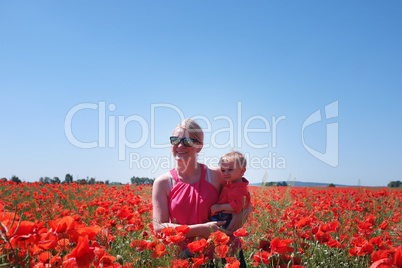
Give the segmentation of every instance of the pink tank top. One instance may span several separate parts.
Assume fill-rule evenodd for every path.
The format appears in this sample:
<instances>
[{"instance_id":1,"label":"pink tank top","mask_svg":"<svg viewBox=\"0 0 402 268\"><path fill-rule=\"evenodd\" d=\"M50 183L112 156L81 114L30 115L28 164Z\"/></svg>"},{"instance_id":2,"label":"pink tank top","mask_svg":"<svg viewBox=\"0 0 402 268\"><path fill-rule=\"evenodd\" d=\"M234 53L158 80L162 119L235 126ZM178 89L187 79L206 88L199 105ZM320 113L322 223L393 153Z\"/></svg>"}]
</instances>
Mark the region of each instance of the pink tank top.
<instances>
[{"instance_id":1,"label":"pink tank top","mask_svg":"<svg viewBox=\"0 0 402 268\"><path fill-rule=\"evenodd\" d=\"M172 223L192 225L193 224L198 224L208 222L210 217L210 207L218 201L219 193L217 189L212 184L206 180L206 166L201 163L201 177L196 183L190 184L183 183L179 180L175 169L170 170L171 177L176 181L176 184L171 191L169 195L169 222Z\"/></svg>"}]
</instances>

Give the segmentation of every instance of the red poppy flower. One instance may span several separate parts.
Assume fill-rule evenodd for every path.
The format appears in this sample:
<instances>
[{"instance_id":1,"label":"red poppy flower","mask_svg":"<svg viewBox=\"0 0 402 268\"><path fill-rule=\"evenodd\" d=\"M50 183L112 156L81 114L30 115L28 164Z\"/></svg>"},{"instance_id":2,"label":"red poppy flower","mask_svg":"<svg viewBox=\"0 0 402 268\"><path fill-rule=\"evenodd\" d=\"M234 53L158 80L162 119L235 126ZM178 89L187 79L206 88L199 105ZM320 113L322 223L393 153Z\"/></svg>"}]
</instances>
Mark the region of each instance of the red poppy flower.
<instances>
[{"instance_id":1,"label":"red poppy flower","mask_svg":"<svg viewBox=\"0 0 402 268\"><path fill-rule=\"evenodd\" d=\"M374 248L374 246L370 243L366 243L361 247L360 248L357 253L358 256L366 255L367 254L371 254L373 252Z\"/></svg>"},{"instance_id":2,"label":"red poppy flower","mask_svg":"<svg viewBox=\"0 0 402 268\"><path fill-rule=\"evenodd\" d=\"M148 242L147 249L154 249L157 244L157 240L155 240L153 241L149 243Z\"/></svg>"},{"instance_id":3,"label":"red poppy flower","mask_svg":"<svg viewBox=\"0 0 402 268\"><path fill-rule=\"evenodd\" d=\"M134 248L139 251L143 251L143 250L147 249L149 243L147 241L143 240L132 240L130 244L130 247Z\"/></svg>"},{"instance_id":4,"label":"red poppy flower","mask_svg":"<svg viewBox=\"0 0 402 268\"><path fill-rule=\"evenodd\" d=\"M7 234L9 236L23 236L32 234L34 229L35 229L36 225L34 222L26 221L21 221L19 224L18 221L14 221L14 223Z\"/></svg>"},{"instance_id":5,"label":"red poppy flower","mask_svg":"<svg viewBox=\"0 0 402 268\"><path fill-rule=\"evenodd\" d=\"M61 238L63 239L58 240L57 244L61 249L62 250L69 249L70 242L69 239L65 238Z\"/></svg>"},{"instance_id":6,"label":"red poppy flower","mask_svg":"<svg viewBox=\"0 0 402 268\"><path fill-rule=\"evenodd\" d=\"M327 242L331 239L331 235L327 232L318 231L315 235L315 239L321 243L323 243Z\"/></svg>"},{"instance_id":7,"label":"red poppy flower","mask_svg":"<svg viewBox=\"0 0 402 268\"><path fill-rule=\"evenodd\" d=\"M303 218L298 222L296 226L299 228L301 228L305 226L309 226L311 223L311 218L309 217L305 217Z\"/></svg>"},{"instance_id":8,"label":"red poppy flower","mask_svg":"<svg viewBox=\"0 0 402 268\"><path fill-rule=\"evenodd\" d=\"M36 243L41 249L46 250L51 249L56 247L58 242L57 234L49 232L51 233L48 233L39 235L39 238L37 242Z\"/></svg>"},{"instance_id":9,"label":"red poppy flower","mask_svg":"<svg viewBox=\"0 0 402 268\"><path fill-rule=\"evenodd\" d=\"M49 226L53 229L51 230L58 233L60 233L73 229L75 226L75 222L74 218L70 216L67 216L60 219L61 218L51 221L53 220L48 221Z\"/></svg>"},{"instance_id":10,"label":"red poppy flower","mask_svg":"<svg viewBox=\"0 0 402 268\"><path fill-rule=\"evenodd\" d=\"M330 229L330 231L335 232L339 230L339 221L334 221L329 223Z\"/></svg>"},{"instance_id":11,"label":"red poppy flower","mask_svg":"<svg viewBox=\"0 0 402 268\"><path fill-rule=\"evenodd\" d=\"M143 230L144 229L144 225L141 219L139 218L134 218L129 221L129 224L127 224L125 229L127 232L131 232Z\"/></svg>"},{"instance_id":12,"label":"red poppy flower","mask_svg":"<svg viewBox=\"0 0 402 268\"><path fill-rule=\"evenodd\" d=\"M286 239L280 240L282 239L274 238L270 243L271 251L269 252L279 254L289 253L292 253L294 250L294 248L287 246L293 241L290 239Z\"/></svg>"},{"instance_id":13,"label":"red poppy flower","mask_svg":"<svg viewBox=\"0 0 402 268\"><path fill-rule=\"evenodd\" d=\"M237 230L232 234L236 237L245 237L249 236L249 233L245 230L242 228L241 228Z\"/></svg>"},{"instance_id":14,"label":"red poppy flower","mask_svg":"<svg viewBox=\"0 0 402 268\"><path fill-rule=\"evenodd\" d=\"M239 268L240 264L240 263L236 258L232 257L226 257L226 262L227 262L225 266L225 268Z\"/></svg>"},{"instance_id":15,"label":"red poppy flower","mask_svg":"<svg viewBox=\"0 0 402 268\"><path fill-rule=\"evenodd\" d=\"M386 220L384 220L378 227L383 230L386 230L388 227L389 222Z\"/></svg>"},{"instance_id":16,"label":"red poppy flower","mask_svg":"<svg viewBox=\"0 0 402 268\"><path fill-rule=\"evenodd\" d=\"M86 227L76 228L76 232L80 235L78 236L83 236L87 235L90 240L94 239L98 234L101 230L101 228L97 226L88 226ZM71 232L68 233L71 234Z\"/></svg>"},{"instance_id":17,"label":"red poppy flower","mask_svg":"<svg viewBox=\"0 0 402 268\"><path fill-rule=\"evenodd\" d=\"M93 260L95 255L94 254L94 249L93 247L89 247L89 243L87 235L82 237L80 237L76 246L70 253L70 254L66 256L67 259L74 258L76 259L76 262L80 267L89 265Z\"/></svg>"},{"instance_id":18,"label":"red poppy flower","mask_svg":"<svg viewBox=\"0 0 402 268\"><path fill-rule=\"evenodd\" d=\"M334 239L330 239L327 243L328 246L332 248L338 248L340 247L340 243L336 240Z\"/></svg>"},{"instance_id":19,"label":"red poppy flower","mask_svg":"<svg viewBox=\"0 0 402 268\"><path fill-rule=\"evenodd\" d=\"M365 242L360 246L356 246L348 250L349 254L349 256L362 256L367 254L371 254L373 252L374 248L374 247L371 243Z\"/></svg>"},{"instance_id":20,"label":"red poppy flower","mask_svg":"<svg viewBox=\"0 0 402 268\"><path fill-rule=\"evenodd\" d=\"M391 256L391 252L387 250L380 250L378 251L372 252L371 257L372 262L376 262L376 261L381 259L390 258Z\"/></svg>"},{"instance_id":21,"label":"red poppy flower","mask_svg":"<svg viewBox=\"0 0 402 268\"><path fill-rule=\"evenodd\" d=\"M215 245L226 245L229 241L230 237L228 236L224 233L220 231L217 231L213 233L212 232L209 238L213 241Z\"/></svg>"},{"instance_id":22,"label":"red poppy flower","mask_svg":"<svg viewBox=\"0 0 402 268\"><path fill-rule=\"evenodd\" d=\"M162 257L165 253L165 250L166 248L164 244L157 244L154 249L153 253L151 257L154 258L158 257L158 258Z\"/></svg>"},{"instance_id":23,"label":"red poppy flower","mask_svg":"<svg viewBox=\"0 0 402 268\"><path fill-rule=\"evenodd\" d=\"M52 256L52 254L50 252L46 251L44 252L42 252L39 256L40 261L44 263L46 263Z\"/></svg>"},{"instance_id":24,"label":"red poppy flower","mask_svg":"<svg viewBox=\"0 0 402 268\"><path fill-rule=\"evenodd\" d=\"M202 265L206 264L208 258L206 256L205 258L203 254L202 254L198 257L193 257L191 258L195 266L196 265Z\"/></svg>"},{"instance_id":25,"label":"red poppy flower","mask_svg":"<svg viewBox=\"0 0 402 268\"><path fill-rule=\"evenodd\" d=\"M189 247L190 252L194 253L198 253L202 252L207 245L207 241L204 239L200 239L202 240L195 241L188 244L188 249Z\"/></svg>"},{"instance_id":26,"label":"red poppy flower","mask_svg":"<svg viewBox=\"0 0 402 268\"><path fill-rule=\"evenodd\" d=\"M166 239L167 242L172 243L176 243L182 241L186 239L186 237L180 233L180 234L170 236L169 235Z\"/></svg>"},{"instance_id":27,"label":"red poppy flower","mask_svg":"<svg viewBox=\"0 0 402 268\"><path fill-rule=\"evenodd\" d=\"M215 247L215 254L216 258L225 258L227 253L228 253L229 249L230 248L226 245L219 245Z\"/></svg>"},{"instance_id":28,"label":"red poppy flower","mask_svg":"<svg viewBox=\"0 0 402 268\"><path fill-rule=\"evenodd\" d=\"M190 227L189 229L188 225L180 225L182 226L177 226L175 229L176 233L182 233L183 235L189 232L190 231Z\"/></svg>"},{"instance_id":29,"label":"red poppy flower","mask_svg":"<svg viewBox=\"0 0 402 268\"><path fill-rule=\"evenodd\" d=\"M53 256L50 261L50 263L52 266L53 267L61 267L62 263L62 260L60 256L59 255L58 253L57 255Z\"/></svg>"},{"instance_id":30,"label":"red poppy flower","mask_svg":"<svg viewBox=\"0 0 402 268\"><path fill-rule=\"evenodd\" d=\"M264 264L269 264L269 257L273 255L264 250L260 251L259 251L254 254L253 258L255 262L254 261L254 266L258 266L258 265L261 261Z\"/></svg>"},{"instance_id":31,"label":"red poppy flower","mask_svg":"<svg viewBox=\"0 0 402 268\"><path fill-rule=\"evenodd\" d=\"M161 232L163 235L164 236L168 236L175 235L176 233L174 228L172 227L166 227L168 228L163 228L161 231Z\"/></svg>"},{"instance_id":32,"label":"red poppy flower","mask_svg":"<svg viewBox=\"0 0 402 268\"><path fill-rule=\"evenodd\" d=\"M187 259L181 260L183 259L180 259L176 260L172 260L172 262L173 268L187 268L189 265L189 263Z\"/></svg>"},{"instance_id":33,"label":"red poppy flower","mask_svg":"<svg viewBox=\"0 0 402 268\"><path fill-rule=\"evenodd\" d=\"M331 228L329 224L322 224L321 226L320 224L319 231L323 232L327 232L331 231Z\"/></svg>"},{"instance_id":34,"label":"red poppy flower","mask_svg":"<svg viewBox=\"0 0 402 268\"><path fill-rule=\"evenodd\" d=\"M120 210L116 215L117 217L125 219L130 219L132 218L132 213L128 210L124 208ZM131 218L130 217L131 215Z\"/></svg>"},{"instance_id":35,"label":"red poppy flower","mask_svg":"<svg viewBox=\"0 0 402 268\"><path fill-rule=\"evenodd\" d=\"M103 258L102 256L99 262L100 267L106 268L109 267L114 267L114 264L112 264L116 261L116 257L108 255L104 255Z\"/></svg>"}]
</instances>

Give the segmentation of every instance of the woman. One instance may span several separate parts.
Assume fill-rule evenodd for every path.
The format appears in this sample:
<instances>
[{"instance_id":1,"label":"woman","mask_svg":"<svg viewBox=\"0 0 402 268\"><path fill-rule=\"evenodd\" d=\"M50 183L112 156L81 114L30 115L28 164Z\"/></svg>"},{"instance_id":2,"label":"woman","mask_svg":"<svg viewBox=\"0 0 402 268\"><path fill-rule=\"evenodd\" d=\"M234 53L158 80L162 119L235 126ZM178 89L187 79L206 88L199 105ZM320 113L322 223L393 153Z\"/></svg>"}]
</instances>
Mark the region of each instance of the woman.
<instances>
[{"instance_id":1,"label":"woman","mask_svg":"<svg viewBox=\"0 0 402 268\"><path fill-rule=\"evenodd\" d=\"M189 118L178 124L174 130L171 139L173 157L176 161L176 167L169 172L162 175L155 180L153 187L152 199L153 203L153 222L155 233L160 232L163 228L170 227L175 227L181 225L188 225L190 230L186 235L188 244L196 237L208 238L211 233L221 229L218 227L226 223L224 221L212 222L209 220L210 214L210 207L218 201L219 194L225 182L222 177L219 170L209 168L204 165L197 162L197 155L201 150L203 146L203 132L199 125L194 121ZM244 218L241 213L233 215L233 219L227 229L229 234L242 226ZM251 206L245 212L247 218L251 211Z\"/></svg>"}]
</instances>

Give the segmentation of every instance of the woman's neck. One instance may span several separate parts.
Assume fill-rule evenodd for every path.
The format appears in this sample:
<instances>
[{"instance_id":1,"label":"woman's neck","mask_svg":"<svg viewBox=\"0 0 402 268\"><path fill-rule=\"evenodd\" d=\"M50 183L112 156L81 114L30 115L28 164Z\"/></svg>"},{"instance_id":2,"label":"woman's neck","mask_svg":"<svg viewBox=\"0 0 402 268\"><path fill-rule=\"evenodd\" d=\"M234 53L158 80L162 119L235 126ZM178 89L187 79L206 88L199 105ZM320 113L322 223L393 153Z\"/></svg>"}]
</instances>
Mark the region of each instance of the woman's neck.
<instances>
[{"instance_id":1,"label":"woman's neck","mask_svg":"<svg viewBox=\"0 0 402 268\"><path fill-rule=\"evenodd\" d=\"M178 161L175 168L178 176L182 181L188 183L192 183L196 182L199 178L201 173L201 167L199 163L195 161L190 161L186 162L182 161Z\"/></svg>"}]
</instances>

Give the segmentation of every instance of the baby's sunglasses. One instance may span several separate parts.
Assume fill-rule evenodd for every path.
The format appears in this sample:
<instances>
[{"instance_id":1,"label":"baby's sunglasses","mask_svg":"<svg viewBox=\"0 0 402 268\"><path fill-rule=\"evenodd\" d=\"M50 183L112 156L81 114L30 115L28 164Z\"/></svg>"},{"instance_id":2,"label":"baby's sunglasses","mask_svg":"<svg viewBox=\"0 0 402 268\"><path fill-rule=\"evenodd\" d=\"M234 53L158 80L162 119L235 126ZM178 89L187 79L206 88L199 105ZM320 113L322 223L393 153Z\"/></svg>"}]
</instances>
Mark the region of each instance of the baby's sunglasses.
<instances>
[{"instance_id":1,"label":"baby's sunglasses","mask_svg":"<svg viewBox=\"0 0 402 268\"><path fill-rule=\"evenodd\" d=\"M194 144L194 142L200 143L201 142L196 139L188 138L181 138L176 136L172 136L171 138L170 136L170 143L173 145L179 145L181 141L182 143L183 141L183 145L187 147L192 147Z\"/></svg>"}]
</instances>

